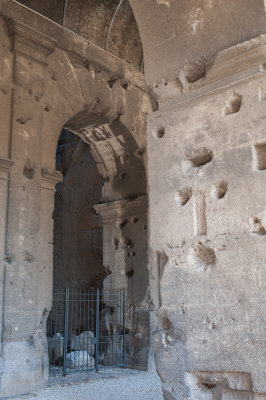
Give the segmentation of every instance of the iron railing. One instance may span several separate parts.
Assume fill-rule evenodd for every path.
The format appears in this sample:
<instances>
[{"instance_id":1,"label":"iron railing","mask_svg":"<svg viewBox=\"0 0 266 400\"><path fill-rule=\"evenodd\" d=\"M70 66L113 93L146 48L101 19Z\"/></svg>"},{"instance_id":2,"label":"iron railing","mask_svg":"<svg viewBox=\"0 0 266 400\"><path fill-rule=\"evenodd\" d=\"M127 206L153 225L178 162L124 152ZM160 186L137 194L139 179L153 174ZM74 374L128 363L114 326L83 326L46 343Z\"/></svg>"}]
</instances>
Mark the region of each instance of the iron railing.
<instances>
[{"instance_id":1,"label":"iron railing","mask_svg":"<svg viewBox=\"0 0 266 400\"><path fill-rule=\"evenodd\" d=\"M125 290L109 290L89 288L84 289L68 288L61 292L54 293L52 308L47 323L47 336L49 357L50 375L55 375L60 374L64 375L79 372L99 371L99 369L118 367L125 367Z\"/></svg>"}]
</instances>

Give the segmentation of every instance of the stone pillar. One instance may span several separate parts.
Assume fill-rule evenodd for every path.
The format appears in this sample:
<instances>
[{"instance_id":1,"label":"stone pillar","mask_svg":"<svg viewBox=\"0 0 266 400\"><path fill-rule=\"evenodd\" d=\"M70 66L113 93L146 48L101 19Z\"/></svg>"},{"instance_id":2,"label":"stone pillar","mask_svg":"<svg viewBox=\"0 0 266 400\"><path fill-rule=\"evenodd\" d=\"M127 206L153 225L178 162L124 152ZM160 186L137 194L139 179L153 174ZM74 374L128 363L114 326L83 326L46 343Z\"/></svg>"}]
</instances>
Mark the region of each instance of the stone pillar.
<instances>
[{"instance_id":1,"label":"stone pillar","mask_svg":"<svg viewBox=\"0 0 266 400\"><path fill-rule=\"evenodd\" d=\"M96 205L95 210L103 217L103 249L104 265L111 274L109 274L103 284L105 289L118 289L125 288L127 297L126 312L126 327L129 332L127 335L127 366L145 370L148 369L148 363L150 342L149 289L148 255L147 220L147 216L148 204L146 196L141 196L132 201L120 200Z\"/></svg>"},{"instance_id":2,"label":"stone pillar","mask_svg":"<svg viewBox=\"0 0 266 400\"><path fill-rule=\"evenodd\" d=\"M54 41L23 24L12 20L9 24L9 30L14 56L14 82L10 149L11 159L15 162L10 174L7 234L5 264L4 300L3 321L3 371L1 379L1 386L0 397L11 396L26 393L38 387L46 376L46 366L43 356L46 343L43 339L42 331L43 319L39 319L38 306L39 294L40 254L39 237L41 193L41 142L43 110L39 100L43 95L43 73L47 57L55 47Z\"/></svg>"},{"instance_id":3,"label":"stone pillar","mask_svg":"<svg viewBox=\"0 0 266 400\"><path fill-rule=\"evenodd\" d=\"M94 207L97 213L101 215L103 219L103 265L112 272L108 279L105 280L104 287L110 289L115 289L128 288L128 279L127 275L130 275L129 269L132 269L133 275L138 274L138 270L141 270L141 279L145 279L145 273L144 275L140 264L147 269L147 200L146 196L142 196L132 201L121 200L95 205ZM144 299L146 292L142 291L142 293L136 294L136 298L137 304Z\"/></svg>"},{"instance_id":4,"label":"stone pillar","mask_svg":"<svg viewBox=\"0 0 266 400\"><path fill-rule=\"evenodd\" d=\"M39 285L38 308L38 320L40 320L44 317L45 323L52 304L53 278L53 230L54 222L52 216L54 208L54 201L55 185L63 180L62 174L58 171L42 168L41 191L41 203L40 220L39 243L40 248L39 253L40 262Z\"/></svg>"},{"instance_id":5,"label":"stone pillar","mask_svg":"<svg viewBox=\"0 0 266 400\"><path fill-rule=\"evenodd\" d=\"M0 327L0 337L2 337L3 301L3 295L4 273L4 268L3 264L5 255L6 237L7 206L8 196L9 175L10 169L13 163L8 159L0 158L0 218L0 261L1 259L0 266L0 322L1 320ZM0 344L0 355L2 352L2 341Z\"/></svg>"}]
</instances>

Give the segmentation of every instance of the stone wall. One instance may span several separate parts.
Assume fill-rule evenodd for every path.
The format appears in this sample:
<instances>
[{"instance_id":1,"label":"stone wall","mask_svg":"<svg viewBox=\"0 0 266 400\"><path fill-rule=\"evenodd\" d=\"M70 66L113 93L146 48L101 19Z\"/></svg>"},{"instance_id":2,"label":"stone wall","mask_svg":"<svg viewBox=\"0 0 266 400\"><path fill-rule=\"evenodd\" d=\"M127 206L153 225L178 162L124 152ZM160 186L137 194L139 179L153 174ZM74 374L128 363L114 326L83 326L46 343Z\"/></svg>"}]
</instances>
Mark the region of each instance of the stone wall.
<instances>
[{"instance_id":1,"label":"stone wall","mask_svg":"<svg viewBox=\"0 0 266 400\"><path fill-rule=\"evenodd\" d=\"M175 79L184 66L204 57L211 65L217 53L229 47L253 38L265 32L266 27L265 14L265 0L178 0L147 0L143 1L135 0L129 0L137 22L143 47L145 68L145 79L148 85L152 88Z\"/></svg>"},{"instance_id":2,"label":"stone wall","mask_svg":"<svg viewBox=\"0 0 266 400\"><path fill-rule=\"evenodd\" d=\"M164 254L166 264L162 270L160 283L161 305L157 312L157 325L154 329L153 342L157 370L163 382L166 399L253 399L253 392L266 392L265 361L263 355L265 351L265 321L263 307L266 301L265 294L265 230L266 226L265 211L265 35L217 54L215 63L203 77L199 76L195 82L187 82L180 93L175 95L169 88L168 97L161 98L159 111L150 115L148 121L149 194L150 204L150 247L156 253ZM186 68L187 75L198 72L200 63L195 62L193 66ZM244 384L241 373L251 373L247 380L254 383ZM243 384L236 384L239 379Z\"/></svg>"}]
</instances>

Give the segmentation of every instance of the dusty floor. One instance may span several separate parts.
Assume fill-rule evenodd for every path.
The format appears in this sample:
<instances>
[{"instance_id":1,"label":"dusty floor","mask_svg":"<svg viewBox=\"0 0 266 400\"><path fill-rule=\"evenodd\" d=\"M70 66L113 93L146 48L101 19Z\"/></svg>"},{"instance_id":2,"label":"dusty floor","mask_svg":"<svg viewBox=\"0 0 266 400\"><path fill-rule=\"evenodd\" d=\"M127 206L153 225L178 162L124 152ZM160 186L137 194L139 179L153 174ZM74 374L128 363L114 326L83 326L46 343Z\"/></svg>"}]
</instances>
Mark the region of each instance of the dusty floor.
<instances>
[{"instance_id":1,"label":"dusty floor","mask_svg":"<svg viewBox=\"0 0 266 400\"><path fill-rule=\"evenodd\" d=\"M49 386L34 395L26 396L23 399L32 400L107 400L163 400L161 385L160 380L157 374L150 372L146 372L127 370L120 370L116 371L109 371L90 374L90 378L83 376L70 376L66 378L54 378L49 381Z\"/></svg>"}]
</instances>

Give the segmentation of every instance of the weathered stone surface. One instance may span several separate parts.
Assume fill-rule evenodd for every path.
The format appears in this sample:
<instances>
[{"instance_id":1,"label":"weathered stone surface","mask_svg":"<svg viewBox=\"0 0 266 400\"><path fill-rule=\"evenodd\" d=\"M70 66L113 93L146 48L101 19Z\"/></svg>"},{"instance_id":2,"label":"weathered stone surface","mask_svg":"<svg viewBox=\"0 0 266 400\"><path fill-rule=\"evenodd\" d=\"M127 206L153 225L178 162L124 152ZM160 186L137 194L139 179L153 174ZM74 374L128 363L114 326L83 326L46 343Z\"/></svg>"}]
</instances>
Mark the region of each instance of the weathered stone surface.
<instances>
[{"instance_id":1,"label":"weathered stone surface","mask_svg":"<svg viewBox=\"0 0 266 400\"><path fill-rule=\"evenodd\" d=\"M49 356L50 363L54 365L58 360L63 358L64 352L64 338L60 333L56 333L51 339L51 337L47 337L48 348Z\"/></svg>"},{"instance_id":2,"label":"weathered stone surface","mask_svg":"<svg viewBox=\"0 0 266 400\"><path fill-rule=\"evenodd\" d=\"M48 375L48 351L45 330L52 299L53 247L57 246L57 262L63 253L74 255L60 264L54 283L77 282L80 277L93 277L95 285L98 271L106 289L127 289L126 313L127 359L131 367L146 369L153 355L166 399L178 399L264 398L266 390L265 361L263 357L265 338L265 254L265 56L266 40L265 5L263 1L173 0L130 0L144 46L145 62L145 77L150 93L140 72L91 43L14 2L0 0L0 132L1 136L0 157L0 236L0 296L2 300L1 397L23 394L41 385ZM108 0L84 2L68 1L64 23L122 57L140 62L141 54L135 21L128 3ZM55 158L59 137L64 127L76 135L76 144L60 165L66 184L70 165L88 162L90 177L86 180L86 169L72 174L65 206L54 226L68 240L53 240L53 218L55 185L63 179L55 170ZM110 341L104 360L110 359L117 307L108 297L104 301L100 329L107 329ZM47 1L26 3L51 17L51 3ZM61 24L63 3L58 0L52 4L56 8L53 18ZM91 253L98 258L95 270L85 261ZM78 152L87 145L92 153L84 158ZM92 216L94 200L98 216Z\"/></svg>"},{"instance_id":3,"label":"weathered stone surface","mask_svg":"<svg viewBox=\"0 0 266 400\"><path fill-rule=\"evenodd\" d=\"M166 311L173 326L183 331L187 341L174 340L171 344L172 353L168 349L167 336L156 334L155 358L158 372L162 378L166 390L170 384L177 399L190 396L190 385L185 383L184 374L191 369L214 371L218 369L251 372L255 392L265 392L265 370L261 355L265 327L262 321L261 301L265 302L265 285L261 280L265 281L264 222L264 174L263 169L264 149L264 123L265 111L258 99L258 91L266 78L260 71L258 59L263 60L264 37L260 38L224 51L215 61L205 77L190 85L189 93L185 92L167 105L163 103L161 108L148 117L149 198L150 202L150 245L155 252L164 251L168 258L160 284L162 306ZM194 192L202 194L182 207L176 207L176 191L188 187ZM223 116L222 109L234 92L242 95L241 106L237 112ZM250 60L249 67L241 72L242 80L234 87L235 75L230 75L229 65L233 66L237 56L238 66L243 65L245 57ZM166 133L159 141L154 135L154 128L163 125ZM181 168L184 160L194 163L191 168ZM199 239L195 240L194 234L205 234ZM212 157L202 158L212 151ZM225 83L232 81L229 89ZM151 268L159 268L154 262ZM199 397L191 395L191 399Z\"/></svg>"}]
</instances>

